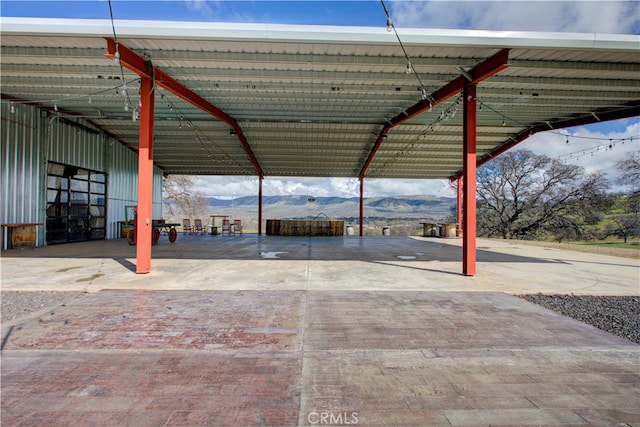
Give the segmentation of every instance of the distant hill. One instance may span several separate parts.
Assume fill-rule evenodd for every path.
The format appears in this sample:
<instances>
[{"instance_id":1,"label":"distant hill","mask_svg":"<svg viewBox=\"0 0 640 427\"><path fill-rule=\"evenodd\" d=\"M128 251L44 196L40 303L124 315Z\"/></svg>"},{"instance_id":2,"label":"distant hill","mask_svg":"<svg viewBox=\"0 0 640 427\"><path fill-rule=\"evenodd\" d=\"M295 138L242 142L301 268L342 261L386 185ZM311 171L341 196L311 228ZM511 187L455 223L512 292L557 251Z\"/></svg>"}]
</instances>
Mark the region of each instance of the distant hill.
<instances>
[{"instance_id":1,"label":"distant hill","mask_svg":"<svg viewBox=\"0 0 640 427\"><path fill-rule=\"evenodd\" d=\"M317 197L310 200L308 196L294 196L263 196L263 218L312 218L317 216L341 219L357 218L359 214L359 201L357 197L352 198L334 197ZM420 195L416 196L380 197L364 198L364 217L369 218L408 218L441 220L451 215L451 209L456 207L456 198ZM212 198L207 199L211 209L218 212L238 216L243 215L252 216L256 215L258 204L258 196L246 196L231 200Z\"/></svg>"}]
</instances>

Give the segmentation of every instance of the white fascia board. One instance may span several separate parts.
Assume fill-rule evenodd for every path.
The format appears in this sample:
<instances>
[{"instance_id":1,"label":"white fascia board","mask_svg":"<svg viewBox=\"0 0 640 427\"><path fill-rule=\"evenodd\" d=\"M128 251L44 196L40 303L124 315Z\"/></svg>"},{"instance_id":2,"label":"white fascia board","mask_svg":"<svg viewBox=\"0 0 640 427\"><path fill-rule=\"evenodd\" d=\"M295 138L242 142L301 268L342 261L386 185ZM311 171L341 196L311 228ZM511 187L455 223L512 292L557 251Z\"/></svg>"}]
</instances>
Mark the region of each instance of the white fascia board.
<instances>
[{"instance_id":1,"label":"white fascia board","mask_svg":"<svg viewBox=\"0 0 640 427\"><path fill-rule=\"evenodd\" d=\"M351 27L269 24L153 21L117 20L114 24L118 38L156 38L168 40L229 40L246 41L251 40L308 43L379 44L389 45L398 43L395 34L386 31L386 27ZM466 47L581 49L595 49L640 51L640 35L618 34L503 31L410 28L397 30L403 43L407 45ZM27 18L1 17L0 22L0 31L4 34L48 35L81 37L86 36L113 37L110 20Z\"/></svg>"}]
</instances>

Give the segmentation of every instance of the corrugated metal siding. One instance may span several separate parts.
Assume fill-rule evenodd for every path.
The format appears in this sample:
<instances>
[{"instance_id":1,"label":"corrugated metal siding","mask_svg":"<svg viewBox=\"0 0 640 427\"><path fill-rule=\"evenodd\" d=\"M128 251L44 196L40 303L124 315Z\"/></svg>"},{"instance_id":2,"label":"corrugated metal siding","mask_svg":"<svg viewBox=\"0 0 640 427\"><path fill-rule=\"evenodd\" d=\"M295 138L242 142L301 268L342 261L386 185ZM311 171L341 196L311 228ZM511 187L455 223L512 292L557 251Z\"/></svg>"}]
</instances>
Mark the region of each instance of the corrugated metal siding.
<instances>
[{"instance_id":1,"label":"corrugated metal siding","mask_svg":"<svg viewBox=\"0 0 640 427\"><path fill-rule=\"evenodd\" d=\"M108 187L107 238L120 238L120 232L118 221L125 221L125 206L137 204L137 187L138 183L137 168L137 161L135 153L125 147L114 140L110 139L107 143L108 169Z\"/></svg>"},{"instance_id":2,"label":"corrugated metal siding","mask_svg":"<svg viewBox=\"0 0 640 427\"><path fill-rule=\"evenodd\" d=\"M23 105L2 102L1 107L1 167L0 198L0 223L21 223L44 222L44 193L42 189L44 178L42 139L42 124L44 120L40 117L38 109ZM44 227L40 226L37 230L37 246L43 245L44 239Z\"/></svg>"},{"instance_id":3,"label":"corrugated metal siding","mask_svg":"<svg viewBox=\"0 0 640 427\"><path fill-rule=\"evenodd\" d=\"M107 238L120 238L120 231L118 221L125 221L125 206L137 205L138 179L138 159L134 152L110 138L107 142L108 170L108 189ZM162 171L155 166L154 170L153 197L153 218L162 218Z\"/></svg>"},{"instance_id":4,"label":"corrugated metal siding","mask_svg":"<svg viewBox=\"0 0 640 427\"><path fill-rule=\"evenodd\" d=\"M102 134L89 132L78 127L66 124L60 121L57 116L53 116L50 120L49 127L50 134L48 144L48 160L98 171L105 171L104 154L104 144Z\"/></svg>"},{"instance_id":5,"label":"corrugated metal siding","mask_svg":"<svg viewBox=\"0 0 640 427\"><path fill-rule=\"evenodd\" d=\"M46 222L46 171L45 160L76 166L107 173L107 238L120 238L118 222L125 219L125 206L137 204L137 155L119 143L102 135L64 122L57 116L47 116L39 109L25 105L2 102L1 107L1 122L0 223ZM153 218L162 218L162 170L154 167ZM44 225L38 228L38 246L44 246ZM77 121L88 127L83 121Z\"/></svg>"}]
</instances>

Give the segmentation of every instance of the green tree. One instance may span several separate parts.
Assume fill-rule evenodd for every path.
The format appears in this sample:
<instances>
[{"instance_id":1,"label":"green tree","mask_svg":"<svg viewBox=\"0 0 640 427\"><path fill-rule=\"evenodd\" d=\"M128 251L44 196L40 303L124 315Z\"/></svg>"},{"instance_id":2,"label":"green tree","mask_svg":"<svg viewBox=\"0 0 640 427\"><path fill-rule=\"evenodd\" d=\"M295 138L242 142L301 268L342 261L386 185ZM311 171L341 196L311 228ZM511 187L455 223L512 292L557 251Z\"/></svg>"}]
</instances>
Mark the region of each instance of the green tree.
<instances>
[{"instance_id":1,"label":"green tree","mask_svg":"<svg viewBox=\"0 0 640 427\"><path fill-rule=\"evenodd\" d=\"M584 238L586 234L586 225L598 222L602 217L602 213L608 206L606 192L608 185L602 173L586 174L583 167L566 164L546 156L537 155L528 150L517 150L505 153L478 169L477 180L478 210L478 234L493 237L529 239L540 238L552 235L559 240L570 238Z\"/></svg>"},{"instance_id":2,"label":"green tree","mask_svg":"<svg viewBox=\"0 0 640 427\"><path fill-rule=\"evenodd\" d=\"M607 226L607 235L615 235L623 239L626 244L629 237L640 236L640 151L635 151L629 156L617 163L616 167L620 174L618 180L618 184L627 185L631 188L628 194L619 196L617 199L616 213L609 216Z\"/></svg>"}]
</instances>

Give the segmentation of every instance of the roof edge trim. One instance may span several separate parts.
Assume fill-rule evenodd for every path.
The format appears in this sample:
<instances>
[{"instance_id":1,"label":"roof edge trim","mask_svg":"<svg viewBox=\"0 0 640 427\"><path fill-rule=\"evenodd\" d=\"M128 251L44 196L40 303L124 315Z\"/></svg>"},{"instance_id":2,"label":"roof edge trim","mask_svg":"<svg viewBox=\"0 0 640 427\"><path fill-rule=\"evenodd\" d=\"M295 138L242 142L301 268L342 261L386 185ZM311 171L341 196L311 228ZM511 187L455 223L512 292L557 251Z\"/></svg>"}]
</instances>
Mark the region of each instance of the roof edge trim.
<instances>
[{"instance_id":1,"label":"roof edge trim","mask_svg":"<svg viewBox=\"0 0 640 427\"><path fill-rule=\"evenodd\" d=\"M219 40L274 40L299 42L397 44L395 36L387 32L385 27L361 27L243 23L121 20L116 20L115 25L119 38L161 38ZM539 32L409 28L398 30L404 44L454 46L523 47L535 48L578 49L639 50L640 35L588 33ZM113 35L110 20L6 17L0 17L0 31L5 35L17 34L39 36L93 36L108 37Z\"/></svg>"}]
</instances>

